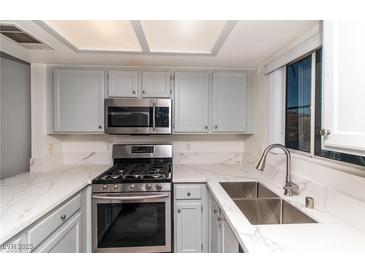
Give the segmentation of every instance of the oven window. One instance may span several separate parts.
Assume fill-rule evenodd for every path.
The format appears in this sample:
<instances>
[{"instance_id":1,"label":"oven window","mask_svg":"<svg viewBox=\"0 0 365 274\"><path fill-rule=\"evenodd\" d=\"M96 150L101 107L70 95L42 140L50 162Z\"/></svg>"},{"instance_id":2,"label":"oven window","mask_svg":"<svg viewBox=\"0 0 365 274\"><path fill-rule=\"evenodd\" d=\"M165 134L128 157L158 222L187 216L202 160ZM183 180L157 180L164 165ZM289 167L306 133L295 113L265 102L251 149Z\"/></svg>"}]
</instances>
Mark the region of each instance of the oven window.
<instances>
[{"instance_id":1,"label":"oven window","mask_svg":"<svg viewBox=\"0 0 365 274\"><path fill-rule=\"evenodd\" d=\"M155 246L164 246L166 242L165 236L166 232L165 207L165 202L159 203L139 203L107 204L97 204L97 222L98 244L98 248L111 248L132 247Z\"/></svg>"},{"instance_id":2,"label":"oven window","mask_svg":"<svg viewBox=\"0 0 365 274\"><path fill-rule=\"evenodd\" d=\"M153 111L152 107L108 107L108 127L152 127L152 119Z\"/></svg>"}]
</instances>

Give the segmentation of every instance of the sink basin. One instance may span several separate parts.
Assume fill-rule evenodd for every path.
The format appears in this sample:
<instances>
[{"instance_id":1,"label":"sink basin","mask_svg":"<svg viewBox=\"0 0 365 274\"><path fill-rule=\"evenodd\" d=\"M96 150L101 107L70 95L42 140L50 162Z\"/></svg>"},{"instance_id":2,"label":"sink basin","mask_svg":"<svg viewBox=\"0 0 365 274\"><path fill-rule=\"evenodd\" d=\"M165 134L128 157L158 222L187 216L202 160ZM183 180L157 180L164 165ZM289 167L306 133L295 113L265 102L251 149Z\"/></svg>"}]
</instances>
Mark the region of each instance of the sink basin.
<instances>
[{"instance_id":1,"label":"sink basin","mask_svg":"<svg viewBox=\"0 0 365 274\"><path fill-rule=\"evenodd\" d=\"M222 182L224 183L220 183L223 188L232 199L237 199L258 198L278 198L278 196L274 193L261 184L257 182Z\"/></svg>"},{"instance_id":2,"label":"sink basin","mask_svg":"<svg viewBox=\"0 0 365 274\"><path fill-rule=\"evenodd\" d=\"M287 224L310 223L315 223L317 222L287 202L279 198L265 198L263 199L254 199L234 200L234 201L238 207L252 224L256 225L271 224Z\"/></svg>"},{"instance_id":3,"label":"sink basin","mask_svg":"<svg viewBox=\"0 0 365 274\"><path fill-rule=\"evenodd\" d=\"M276 224L288 224L311 223L315 223L317 222L284 200L264 186L260 182L222 182L220 184L242 212L253 225Z\"/></svg>"}]
</instances>

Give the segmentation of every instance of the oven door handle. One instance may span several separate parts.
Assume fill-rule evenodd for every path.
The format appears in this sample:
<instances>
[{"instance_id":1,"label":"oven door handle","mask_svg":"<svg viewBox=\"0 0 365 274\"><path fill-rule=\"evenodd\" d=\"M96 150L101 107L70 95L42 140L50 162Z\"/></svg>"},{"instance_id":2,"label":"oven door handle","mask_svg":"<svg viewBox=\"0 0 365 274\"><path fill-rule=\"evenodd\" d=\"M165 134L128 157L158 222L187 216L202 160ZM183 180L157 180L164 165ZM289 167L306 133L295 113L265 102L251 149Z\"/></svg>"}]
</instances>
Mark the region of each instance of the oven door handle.
<instances>
[{"instance_id":1,"label":"oven door handle","mask_svg":"<svg viewBox=\"0 0 365 274\"><path fill-rule=\"evenodd\" d=\"M153 131L156 131L156 104L157 103L153 102Z\"/></svg>"},{"instance_id":2,"label":"oven door handle","mask_svg":"<svg viewBox=\"0 0 365 274\"><path fill-rule=\"evenodd\" d=\"M116 200L129 201L133 201L151 199L155 199L168 198L169 196L169 194L160 194L156 195L152 195L136 196L116 196L98 195L92 195L92 199L111 200Z\"/></svg>"}]
</instances>

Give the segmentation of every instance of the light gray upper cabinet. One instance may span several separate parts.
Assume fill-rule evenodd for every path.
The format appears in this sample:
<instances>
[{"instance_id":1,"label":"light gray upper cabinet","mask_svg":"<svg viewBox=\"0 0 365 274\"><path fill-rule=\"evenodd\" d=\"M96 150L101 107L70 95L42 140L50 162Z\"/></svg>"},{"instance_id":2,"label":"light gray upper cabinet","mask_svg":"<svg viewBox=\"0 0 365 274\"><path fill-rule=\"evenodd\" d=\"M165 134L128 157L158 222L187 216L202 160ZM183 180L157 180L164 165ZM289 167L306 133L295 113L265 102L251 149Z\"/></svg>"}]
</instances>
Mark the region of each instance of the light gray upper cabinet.
<instances>
[{"instance_id":1,"label":"light gray upper cabinet","mask_svg":"<svg viewBox=\"0 0 365 274\"><path fill-rule=\"evenodd\" d=\"M138 97L138 71L126 70L127 71L117 70L108 70L108 87L107 89L108 93L108 97Z\"/></svg>"},{"instance_id":2,"label":"light gray upper cabinet","mask_svg":"<svg viewBox=\"0 0 365 274\"><path fill-rule=\"evenodd\" d=\"M246 117L247 99L246 101L247 87L247 73L235 73L215 72L213 75L213 132L245 132L247 122Z\"/></svg>"},{"instance_id":3,"label":"light gray upper cabinet","mask_svg":"<svg viewBox=\"0 0 365 274\"><path fill-rule=\"evenodd\" d=\"M177 133L187 133L191 132L198 133L204 133L208 132L208 127L209 121L208 117L209 113L209 72L175 72L175 84L174 117L175 121L174 126L174 131Z\"/></svg>"},{"instance_id":4,"label":"light gray upper cabinet","mask_svg":"<svg viewBox=\"0 0 365 274\"><path fill-rule=\"evenodd\" d=\"M165 71L142 71L141 76L141 83L142 97L170 97L171 95L171 72Z\"/></svg>"},{"instance_id":5,"label":"light gray upper cabinet","mask_svg":"<svg viewBox=\"0 0 365 274\"><path fill-rule=\"evenodd\" d=\"M104 124L104 70L80 70L58 69L54 71L54 88L53 92L54 108L54 132L65 132L69 133L76 132L103 132Z\"/></svg>"},{"instance_id":6,"label":"light gray upper cabinet","mask_svg":"<svg viewBox=\"0 0 365 274\"><path fill-rule=\"evenodd\" d=\"M365 156L365 112L364 108L365 96L365 83L363 78L365 57L364 53L365 43L363 32L365 32L365 21L349 21L335 20L335 21L323 21L323 68L322 75L323 79L322 114L322 149L363 156Z\"/></svg>"}]
</instances>

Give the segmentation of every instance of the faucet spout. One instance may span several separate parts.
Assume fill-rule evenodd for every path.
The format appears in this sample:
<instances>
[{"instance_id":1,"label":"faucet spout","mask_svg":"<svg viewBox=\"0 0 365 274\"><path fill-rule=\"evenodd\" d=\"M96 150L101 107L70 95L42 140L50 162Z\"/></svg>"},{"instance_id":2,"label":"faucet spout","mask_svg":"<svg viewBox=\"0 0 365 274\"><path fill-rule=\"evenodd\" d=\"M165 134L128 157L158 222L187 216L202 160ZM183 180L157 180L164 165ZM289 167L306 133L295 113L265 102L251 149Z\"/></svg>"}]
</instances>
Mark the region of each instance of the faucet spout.
<instances>
[{"instance_id":1,"label":"faucet spout","mask_svg":"<svg viewBox=\"0 0 365 274\"><path fill-rule=\"evenodd\" d=\"M283 150L286 156L286 178L284 188L283 186L284 191L284 195L288 196L292 196L298 194L299 188L295 183L291 182L291 155L289 150L284 146L280 144L272 144L265 148L265 149L256 167L257 170L263 171L265 168L267 156L270 150L274 148L279 148Z\"/></svg>"}]
</instances>

